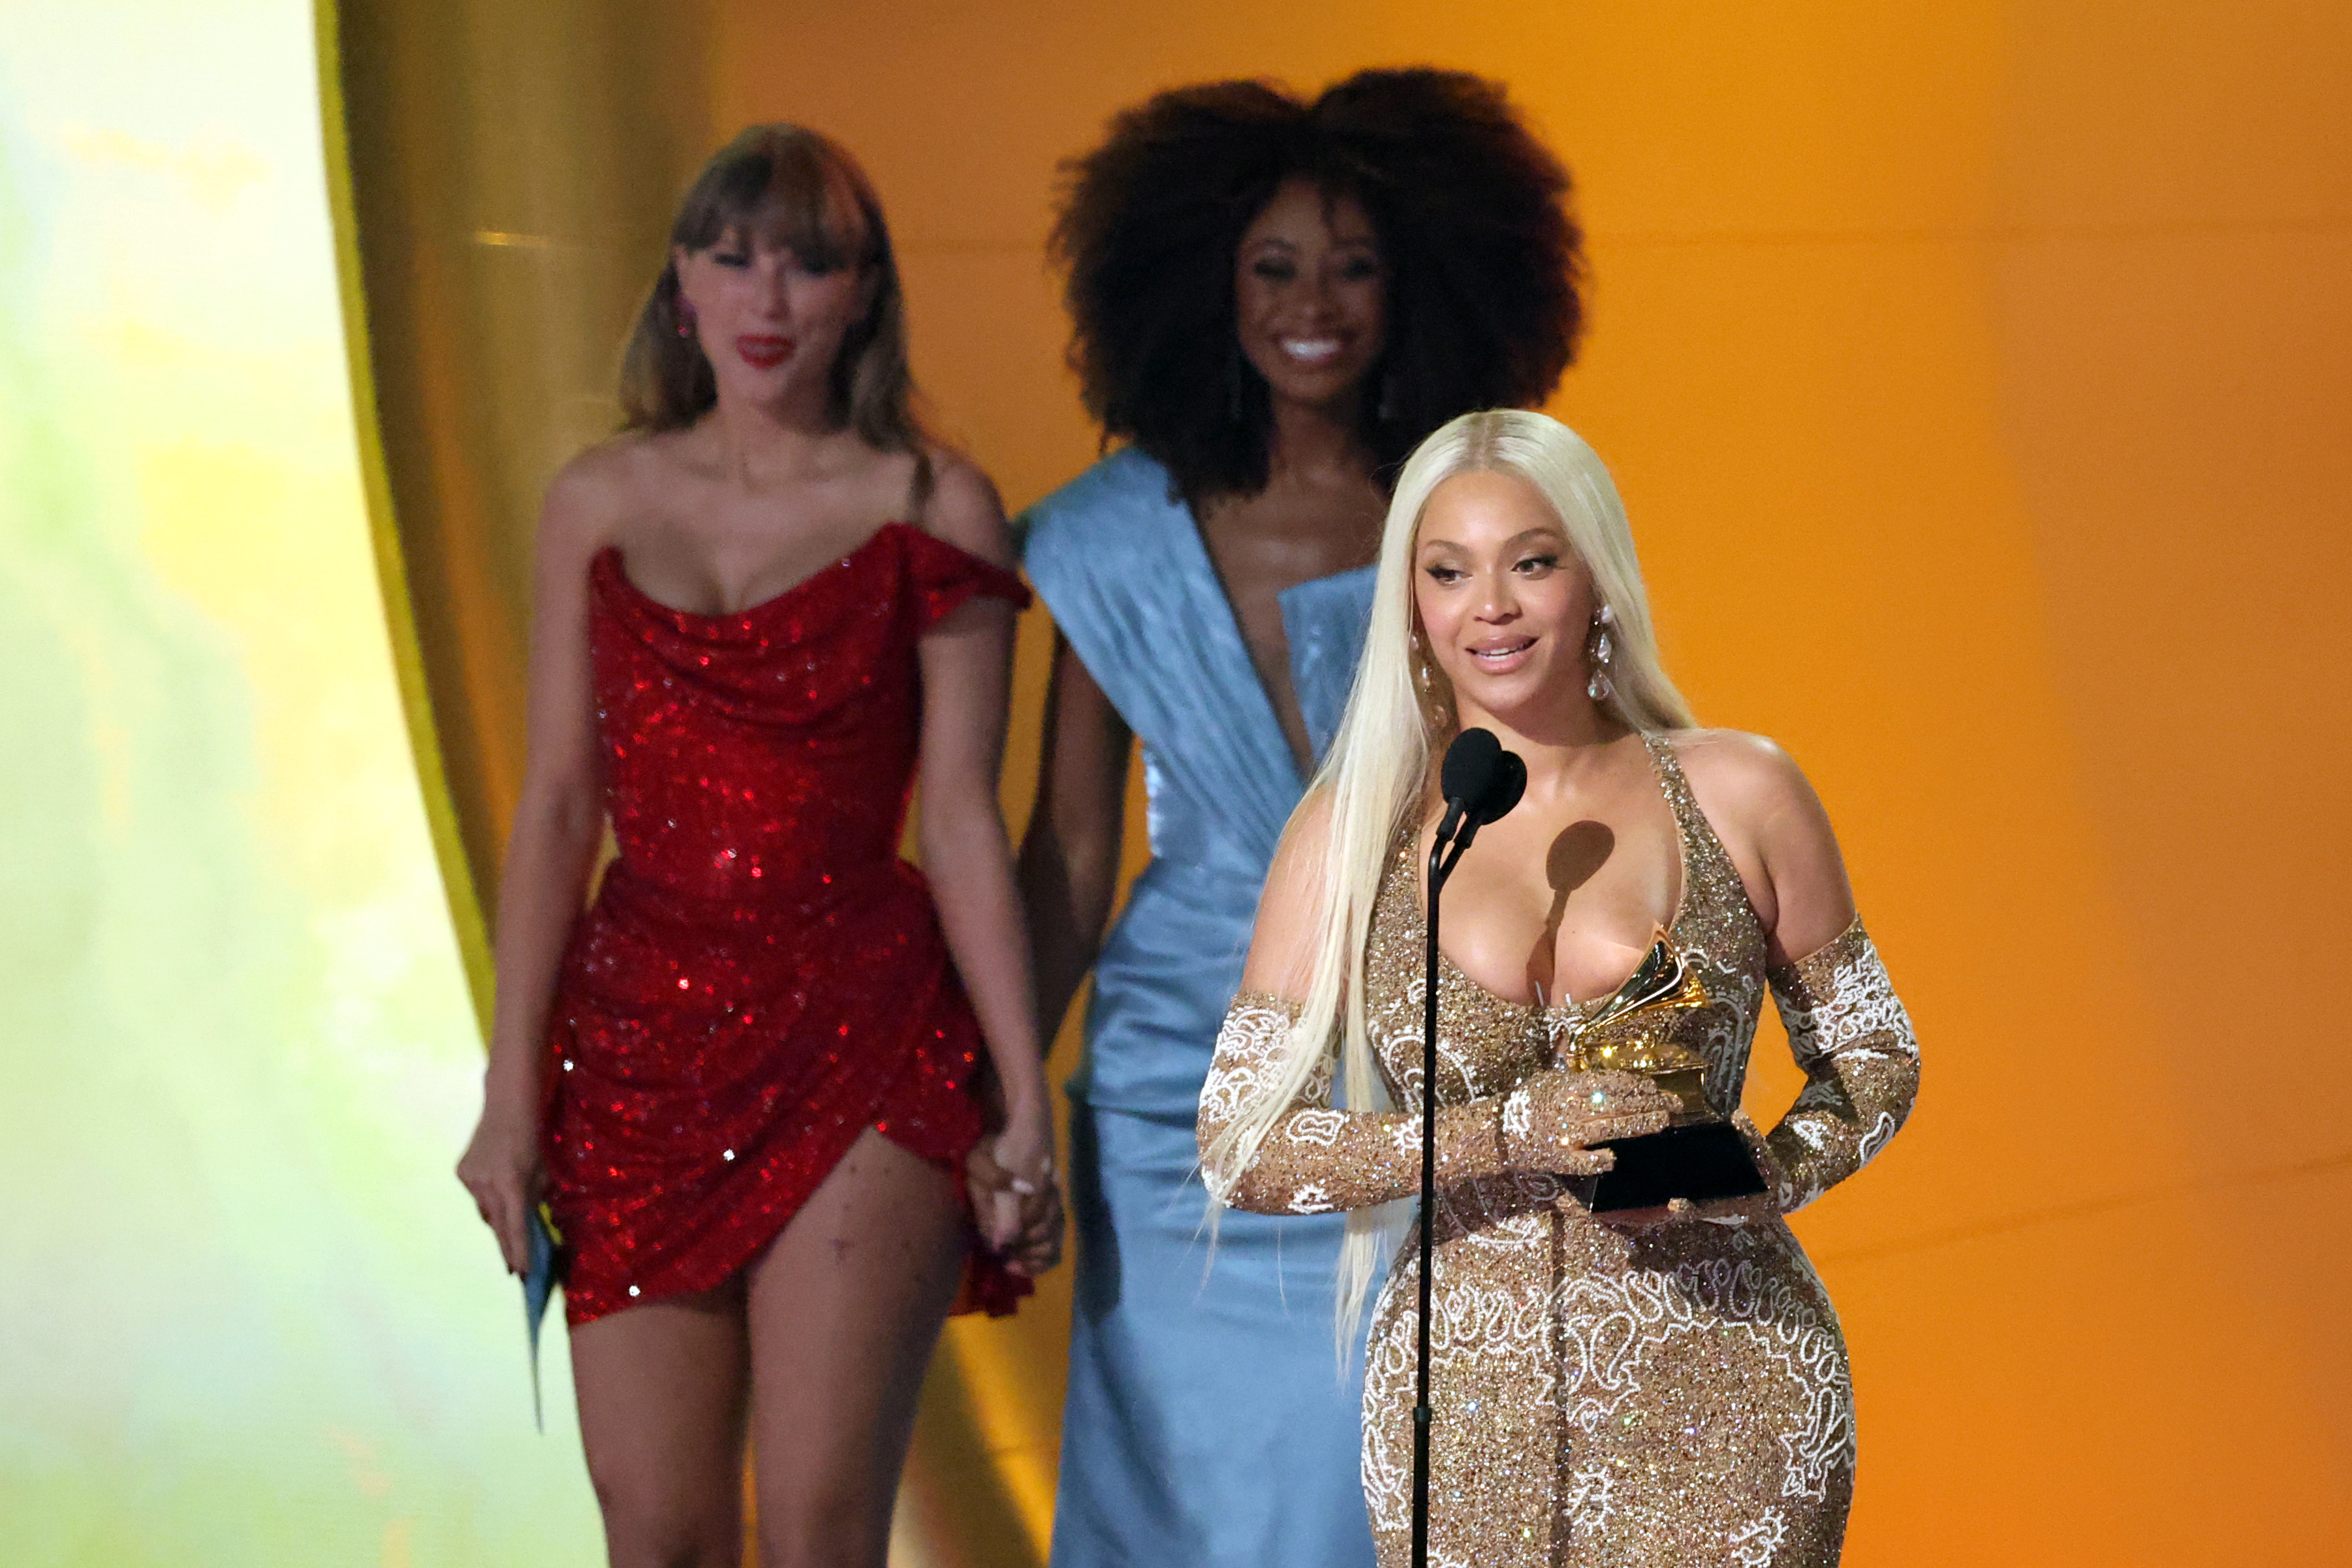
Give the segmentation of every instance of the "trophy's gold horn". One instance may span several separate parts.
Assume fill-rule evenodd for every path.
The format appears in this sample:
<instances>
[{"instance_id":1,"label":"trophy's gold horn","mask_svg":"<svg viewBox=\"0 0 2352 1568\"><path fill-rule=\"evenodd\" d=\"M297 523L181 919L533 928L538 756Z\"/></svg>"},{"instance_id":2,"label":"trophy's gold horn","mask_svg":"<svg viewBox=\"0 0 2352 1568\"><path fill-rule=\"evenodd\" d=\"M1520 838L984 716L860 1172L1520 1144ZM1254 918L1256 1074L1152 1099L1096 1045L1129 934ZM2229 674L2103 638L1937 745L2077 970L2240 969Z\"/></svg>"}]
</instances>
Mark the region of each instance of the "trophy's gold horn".
<instances>
[{"instance_id":1,"label":"trophy's gold horn","mask_svg":"<svg viewBox=\"0 0 2352 1568\"><path fill-rule=\"evenodd\" d=\"M1655 932L1653 946L1633 974L1598 1013L1587 1021L1587 1028L1647 1010L1689 1008L1706 1005L1710 997L1695 969L1664 930Z\"/></svg>"}]
</instances>

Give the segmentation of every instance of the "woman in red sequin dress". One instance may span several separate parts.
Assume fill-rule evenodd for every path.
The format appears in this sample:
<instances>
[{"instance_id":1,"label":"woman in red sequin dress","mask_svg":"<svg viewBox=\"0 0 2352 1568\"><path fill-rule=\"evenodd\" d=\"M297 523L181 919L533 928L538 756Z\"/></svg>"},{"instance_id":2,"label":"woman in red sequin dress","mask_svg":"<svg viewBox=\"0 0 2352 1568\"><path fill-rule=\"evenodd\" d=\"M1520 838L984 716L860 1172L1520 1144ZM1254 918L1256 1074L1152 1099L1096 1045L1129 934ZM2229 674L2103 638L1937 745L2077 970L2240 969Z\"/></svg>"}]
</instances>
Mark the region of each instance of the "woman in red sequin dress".
<instances>
[{"instance_id":1,"label":"woman in red sequin dress","mask_svg":"<svg viewBox=\"0 0 2352 1568\"><path fill-rule=\"evenodd\" d=\"M992 489L967 461L926 444L910 413L900 289L879 205L848 154L809 131L772 126L748 132L711 162L687 196L623 373L629 429L572 462L551 486L539 536L527 772L499 903L497 1007L483 1119L458 1170L514 1269L525 1262L527 1207L544 1192L569 1249L566 1297L583 1433L614 1564L740 1564L744 1439L752 1437L763 1559L879 1566L923 1366L951 1303L1004 1313L1058 1250L1060 1220L1026 948L996 795L1014 608L1025 602ZM920 779L922 875L897 857L911 784ZM605 821L620 848L586 914L579 911ZM979 1089L991 1067L1003 1109L991 1123Z\"/></svg>"}]
</instances>

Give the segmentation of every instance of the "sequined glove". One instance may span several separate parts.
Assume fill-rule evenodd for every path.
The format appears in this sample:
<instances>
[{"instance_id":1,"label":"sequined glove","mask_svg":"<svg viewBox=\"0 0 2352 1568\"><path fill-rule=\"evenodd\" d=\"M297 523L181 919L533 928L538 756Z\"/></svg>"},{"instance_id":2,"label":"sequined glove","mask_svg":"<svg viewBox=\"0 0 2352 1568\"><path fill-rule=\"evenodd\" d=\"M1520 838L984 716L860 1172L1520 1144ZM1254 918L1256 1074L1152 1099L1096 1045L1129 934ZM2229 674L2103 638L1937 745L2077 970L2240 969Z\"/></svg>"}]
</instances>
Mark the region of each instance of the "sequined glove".
<instances>
[{"instance_id":1,"label":"sequined glove","mask_svg":"<svg viewBox=\"0 0 2352 1568\"><path fill-rule=\"evenodd\" d=\"M1419 1111L1357 1112L1332 1108L1330 1058L1327 1058L1307 1076L1238 1173L1218 1169L1217 1141L1247 1108L1277 1089L1298 1005L1269 995L1243 993L1229 1008L1203 1089L1197 1128L1204 1180L1219 1201L1237 1208L1272 1214L1311 1214L1372 1206L1417 1194L1421 1178L1422 1130ZM1614 1161L1591 1143L1660 1131L1678 1102L1637 1075L1546 1069L1508 1092L1440 1108L1435 1118L1435 1183L1441 1189L1518 1171L1597 1174Z\"/></svg>"},{"instance_id":2,"label":"sequined glove","mask_svg":"<svg viewBox=\"0 0 2352 1568\"><path fill-rule=\"evenodd\" d=\"M1510 1168L1579 1176L1601 1174L1614 1164L1613 1152L1592 1145L1615 1140L1648 1135L1664 1130L1680 1101L1639 1074L1550 1068L1532 1074L1502 1099L1499 1131L1504 1158Z\"/></svg>"},{"instance_id":3,"label":"sequined glove","mask_svg":"<svg viewBox=\"0 0 2352 1568\"><path fill-rule=\"evenodd\" d=\"M1204 1181L1218 1201L1236 1208L1268 1214L1312 1214L1374 1206L1418 1193L1421 1176L1422 1131L1419 1112L1359 1112L1332 1108L1330 1056L1321 1058L1238 1172L1220 1168L1218 1141L1246 1110L1276 1090L1299 1007L1292 1002L1263 994L1242 993L1228 1010L1202 1094L1197 1128ZM1503 1173L1509 1166L1501 1132L1504 1097L1493 1096L1440 1109L1435 1119L1435 1183L1442 1188Z\"/></svg>"},{"instance_id":4,"label":"sequined glove","mask_svg":"<svg viewBox=\"0 0 2352 1568\"><path fill-rule=\"evenodd\" d=\"M1859 918L1819 951L1769 973L1772 989L1794 1058L1809 1079L1788 1113L1764 1140L1770 1161L1759 1161L1783 1213L1799 1209L1867 1163L1904 1124L1916 1098L1920 1057L1912 1025Z\"/></svg>"}]
</instances>

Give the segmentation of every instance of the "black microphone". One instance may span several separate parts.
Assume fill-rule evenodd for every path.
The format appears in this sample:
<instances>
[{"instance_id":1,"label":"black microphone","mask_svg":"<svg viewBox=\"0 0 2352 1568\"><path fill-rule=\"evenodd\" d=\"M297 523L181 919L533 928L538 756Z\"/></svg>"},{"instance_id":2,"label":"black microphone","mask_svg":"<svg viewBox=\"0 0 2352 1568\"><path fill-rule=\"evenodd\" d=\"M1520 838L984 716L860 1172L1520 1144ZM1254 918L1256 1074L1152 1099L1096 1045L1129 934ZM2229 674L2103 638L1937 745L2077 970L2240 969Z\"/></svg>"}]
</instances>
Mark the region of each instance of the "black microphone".
<instances>
[{"instance_id":1,"label":"black microphone","mask_svg":"<svg viewBox=\"0 0 2352 1568\"><path fill-rule=\"evenodd\" d=\"M1447 806L1436 836L1441 842L1450 839L1463 818L1493 785L1505 753L1494 734L1481 727L1462 731L1450 745L1441 765L1441 789Z\"/></svg>"},{"instance_id":2,"label":"black microphone","mask_svg":"<svg viewBox=\"0 0 2352 1568\"><path fill-rule=\"evenodd\" d=\"M1480 827L1508 814L1521 800L1528 779L1525 764L1519 754L1504 750L1486 790L1467 806L1454 852L1456 858L1468 847Z\"/></svg>"},{"instance_id":3,"label":"black microphone","mask_svg":"<svg viewBox=\"0 0 2352 1568\"><path fill-rule=\"evenodd\" d=\"M1455 854L1467 848L1479 827L1509 813L1521 800L1527 783L1526 768L1519 755L1503 750L1494 735L1481 727L1462 732L1449 747L1441 769L1441 787L1447 807L1437 834L1439 844L1453 838L1458 827L1461 835L1454 843Z\"/></svg>"},{"instance_id":4,"label":"black microphone","mask_svg":"<svg viewBox=\"0 0 2352 1568\"><path fill-rule=\"evenodd\" d=\"M1492 731L1475 727L1461 733L1449 747L1442 765L1440 781L1447 809L1430 849L1426 885L1425 948L1419 1226L1420 1267L1418 1279L1412 1540L1412 1568L1426 1568L1429 1510L1429 1455L1433 1413L1430 1399L1432 1289L1435 1152L1435 1089L1438 1071L1437 1034L1440 991L1440 895L1454 866L1480 826L1507 814L1519 803L1527 784L1527 770L1521 757L1503 750Z\"/></svg>"}]
</instances>

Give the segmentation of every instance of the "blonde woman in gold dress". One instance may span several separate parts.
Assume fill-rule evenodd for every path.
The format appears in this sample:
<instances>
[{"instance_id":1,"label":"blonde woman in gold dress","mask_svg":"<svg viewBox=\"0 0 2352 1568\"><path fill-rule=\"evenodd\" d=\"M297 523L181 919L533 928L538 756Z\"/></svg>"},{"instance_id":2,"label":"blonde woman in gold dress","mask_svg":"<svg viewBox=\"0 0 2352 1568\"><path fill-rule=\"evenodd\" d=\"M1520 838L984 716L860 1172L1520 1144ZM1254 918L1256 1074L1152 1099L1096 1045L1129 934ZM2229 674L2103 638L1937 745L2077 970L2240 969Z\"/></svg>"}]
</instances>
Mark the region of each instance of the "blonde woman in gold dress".
<instances>
[{"instance_id":1,"label":"blonde woman in gold dress","mask_svg":"<svg viewBox=\"0 0 2352 1568\"><path fill-rule=\"evenodd\" d=\"M1341 731L1273 863L1242 984L1219 1039L1198 1122L1204 1173L1219 1202L1259 1213L1349 1213L1340 1286L1343 1344L1388 1247L1395 1257L1375 1306L1364 1396L1363 1482L1383 1566L1409 1557L1417 1248L1384 1207L1418 1191L1423 957L1422 868L1440 813L1436 762L1460 729L1487 727L1528 766L1524 802L1484 831L1448 884L1441 973L1433 1323L1431 1562L1449 1565L1815 1565L1837 1562L1853 1487L1853 1430L1847 1354L1831 1301L1783 1217L1867 1163L1903 1123L1916 1093L1919 1060L1909 1022L1859 918L1826 813L1794 763L1767 739L1699 728L1661 668L1630 529L1606 468L1572 431L1539 414L1497 410L1459 417L1427 439L1403 468L1386 522L1368 647ZM1683 1104L1643 1074L1579 1068L1609 1054L1601 1007L1660 941L1681 952L1705 999L1671 1015L1669 1045L1699 1065L1700 1114L1733 1118L1767 1182L1765 1196L1596 1216L1570 1185L1610 1164L1601 1142L1657 1131ZM1738 1113L1749 1046L1769 988L1809 1083L1768 1137Z\"/></svg>"}]
</instances>

